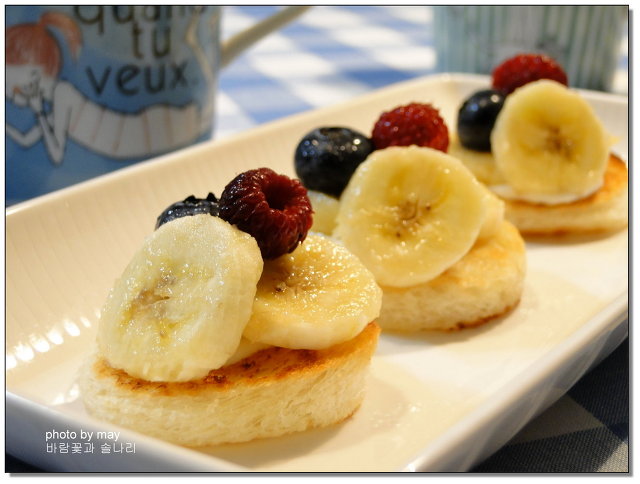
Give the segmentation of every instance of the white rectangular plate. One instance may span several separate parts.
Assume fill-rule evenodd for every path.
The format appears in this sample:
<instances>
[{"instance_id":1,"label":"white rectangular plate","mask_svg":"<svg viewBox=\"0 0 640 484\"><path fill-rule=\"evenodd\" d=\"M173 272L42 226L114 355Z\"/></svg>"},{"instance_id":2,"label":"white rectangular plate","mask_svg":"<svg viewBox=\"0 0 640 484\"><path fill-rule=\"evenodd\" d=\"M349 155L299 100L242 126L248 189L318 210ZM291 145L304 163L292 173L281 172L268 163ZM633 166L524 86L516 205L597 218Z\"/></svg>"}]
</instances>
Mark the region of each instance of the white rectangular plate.
<instances>
[{"instance_id":1,"label":"white rectangular plate","mask_svg":"<svg viewBox=\"0 0 640 484\"><path fill-rule=\"evenodd\" d=\"M99 311L111 285L147 234L153 230L156 217L167 205L190 194L220 193L225 184L239 172L264 165L293 176L293 151L299 139L310 129L323 125L347 125L368 133L380 112L410 101L430 102L440 107L450 127L454 127L457 107L470 92L488 86L487 77L445 74L402 83L339 105L274 122L240 135L190 148L8 209L6 219L6 327L7 451L23 459L53 470L96 471L394 471L402 470L465 471L501 446L540 411L568 390L590 367L615 348L627 334L628 282L628 232L624 231L604 237L567 241L528 242L528 270L522 302L512 313L487 325L455 333L406 336L383 335L373 360L365 403L350 420L330 428L250 443L199 450L181 448L91 419L84 411L75 382L76 371L93 348ZM627 160L627 98L583 91L610 132L620 138L615 150ZM121 431L118 442L127 444L129 452L115 453L113 438L96 439L98 431ZM68 446L66 454L47 446L47 433L56 430ZM86 444L92 431L93 452Z\"/></svg>"}]
</instances>

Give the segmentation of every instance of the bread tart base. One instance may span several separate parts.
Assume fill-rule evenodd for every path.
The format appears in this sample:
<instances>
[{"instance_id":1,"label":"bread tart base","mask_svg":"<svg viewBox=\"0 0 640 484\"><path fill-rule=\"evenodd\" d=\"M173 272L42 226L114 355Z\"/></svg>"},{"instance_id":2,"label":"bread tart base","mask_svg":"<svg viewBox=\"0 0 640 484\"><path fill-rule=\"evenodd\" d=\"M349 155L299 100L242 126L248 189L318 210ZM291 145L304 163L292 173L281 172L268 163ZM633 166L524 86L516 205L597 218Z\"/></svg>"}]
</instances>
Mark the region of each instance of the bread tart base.
<instances>
[{"instance_id":1,"label":"bread tart base","mask_svg":"<svg viewBox=\"0 0 640 484\"><path fill-rule=\"evenodd\" d=\"M526 267L525 245L517 229L510 222L504 221L495 236L484 241L480 241L459 261L439 276L426 283L406 288L383 287L383 301L378 323L383 330L410 332L422 330L456 330L467 327L480 325L507 312L519 302L521 296Z\"/></svg>"},{"instance_id":2,"label":"bread tart base","mask_svg":"<svg viewBox=\"0 0 640 484\"><path fill-rule=\"evenodd\" d=\"M521 201L505 200L505 217L517 226L523 235L542 235L583 234L607 232L622 229L628 225L628 170L626 164L616 155L611 154L605 173L602 187L591 196L569 203L554 205L535 204Z\"/></svg>"},{"instance_id":3,"label":"bread tart base","mask_svg":"<svg viewBox=\"0 0 640 484\"><path fill-rule=\"evenodd\" d=\"M204 378L187 382L151 382L132 377L123 371L111 368L104 359L95 356L84 366L80 380L80 388L85 407L91 416L164 440L190 447L208 446L277 436L335 424L351 416L360 405L364 397L365 381L371 358L376 348L380 329L375 323L370 323L360 334L351 340L323 350L293 350L275 347L264 349L232 365L212 371Z\"/></svg>"},{"instance_id":4,"label":"bread tart base","mask_svg":"<svg viewBox=\"0 0 640 484\"><path fill-rule=\"evenodd\" d=\"M591 196L573 202L554 205L549 205L504 199L505 205L505 217L515 225L523 235L551 235L574 234L579 235L603 233L622 229L628 225L628 170L626 164L616 155L610 154L602 187ZM448 152L462 161L482 184L490 186L504 183L495 165L492 153L469 150L461 145L457 136L452 136Z\"/></svg>"}]
</instances>

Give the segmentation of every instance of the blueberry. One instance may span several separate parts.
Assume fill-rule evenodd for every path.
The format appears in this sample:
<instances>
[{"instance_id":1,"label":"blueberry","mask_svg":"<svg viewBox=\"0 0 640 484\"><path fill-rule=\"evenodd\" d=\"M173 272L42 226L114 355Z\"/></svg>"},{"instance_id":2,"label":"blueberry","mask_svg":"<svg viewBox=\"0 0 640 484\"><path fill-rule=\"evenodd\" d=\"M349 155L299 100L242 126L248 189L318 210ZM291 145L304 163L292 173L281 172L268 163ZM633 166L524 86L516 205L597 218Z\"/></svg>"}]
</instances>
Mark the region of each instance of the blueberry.
<instances>
[{"instance_id":1,"label":"blueberry","mask_svg":"<svg viewBox=\"0 0 640 484\"><path fill-rule=\"evenodd\" d=\"M370 139L363 134L349 128L341 127L320 127L310 132L302 138L295 151L295 166L296 174L307 189L319 191L332 196L339 197L346 186L358 165L364 161L374 148Z\"/></svg>"},{"instance_id":2,"label":"blueberry","mask_svg":"<svg viewBox=\"0 0 640 484\"><path fill-rule=\"evenodd\" d=\"M470 149L481 151L490 151L491 147L490 136L497 117L504 103L505 95L495 90L483 90L475 93L465 100L459 110L457 124L458 136L462 145Z\"/></svg>"},{"instance_id":3,"label":"blueberry","mask_svg":"<svg viewBox=\"0 0 640 484\"><path fill-rule=\"evenodd\" d=\"M203 199L197 198L191 195L183 200L174 203L164 210L157 219L155 229L168 222L181 217L202 214L209 214L213 216L218 216L219 212L219 207L218 200L213 193L209 193L207 197Z\"/></svg>"}]
</instances>

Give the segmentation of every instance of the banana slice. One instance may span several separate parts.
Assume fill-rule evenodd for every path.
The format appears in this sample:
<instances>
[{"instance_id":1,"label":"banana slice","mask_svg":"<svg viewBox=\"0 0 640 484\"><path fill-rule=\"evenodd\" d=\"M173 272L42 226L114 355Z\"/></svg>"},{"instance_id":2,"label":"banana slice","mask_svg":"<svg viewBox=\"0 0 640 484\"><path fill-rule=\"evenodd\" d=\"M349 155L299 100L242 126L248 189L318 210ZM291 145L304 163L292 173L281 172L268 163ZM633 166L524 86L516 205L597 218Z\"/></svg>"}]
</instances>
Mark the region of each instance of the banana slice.
<instances>
[{"instance_id":1,"label":"banana slice","mask_svg":"<svg viewBox=\"0 0 640 484\"><path fill-rule=\"evenodd\" d=\"M508 96L492 131L491 144L497 168L502 174L507 186L497 187L496 192L507 198L515 198L537 203L553 204L570 202L590 195L601 186L611 144L611 139L589 104L577 93L554 81L541 80L521 87Z\"/></svg>"},{"instance_id":2,"label":"banana slice","mask_svg":"<svg viewBox=\"0 0 640 484\"><path fill-rule=\"evenodd\" d=\"M261 254L255 239L219 218L208 215L195 215L174 220L162 226L149 236L114 285L102 311L98 333L98 348L112 367L122 369L132 376L151 381L184 381L205 376L210 370L222 366L236 350L248 320L263 264Z\"/></svg>"},{"instance_id":3,"label":"banana slice","mask_svg":"<svg viewBox=\"0 0 640 484\"><path fill-rule=\"evenodd\" d=\"M339 199L321 192L309 189L307 193L310 200L313 211L313 224L310 230L328 235L331 235L335 227L335 220L337 215L339 204Z\"/></svg>"},{"instance_id":4,"label":"banana slice","mask_svg":"<svg viewBox=\"0 0 640 484\"><path fill-rule=\"evenodd\" d=\"M484 192L486 211L485 217L480 229L477 240L480 241L485 241L490 239L500 230L505 214L505 202L488 189L483 187L484 188Z\"/></svg>"},{"instance_id":5,"label":"banana slice","mask_svg":"<svg viewBox=\"0 0 640 484\"><path fill-rule=\"evenodd\" d=\"M259 282L251 318L244 332L244 337L253 341L294 349L323 349L351 339L361 332L366 325L377 318L381 309L382 293L371 274L358 259L341 246L321 235L309 234L304 242L291 253L266 262Z\"/></svg>"},{"instance_id":6,"label":"banana slice","mask_svg":"<svg viewBox=\"0 0 640 484\"><path fill-rule=\"evenodd\" d=\"M394 147L374 152L356 171L342 195L334 235L373 272L378 283L383 286L406 287L426 282L437 276L464 256L475 242L486 215L486 195L484 189L467 168L457 159L434 149L413 146L409 147Z\"/></svg>"}]
</instances>

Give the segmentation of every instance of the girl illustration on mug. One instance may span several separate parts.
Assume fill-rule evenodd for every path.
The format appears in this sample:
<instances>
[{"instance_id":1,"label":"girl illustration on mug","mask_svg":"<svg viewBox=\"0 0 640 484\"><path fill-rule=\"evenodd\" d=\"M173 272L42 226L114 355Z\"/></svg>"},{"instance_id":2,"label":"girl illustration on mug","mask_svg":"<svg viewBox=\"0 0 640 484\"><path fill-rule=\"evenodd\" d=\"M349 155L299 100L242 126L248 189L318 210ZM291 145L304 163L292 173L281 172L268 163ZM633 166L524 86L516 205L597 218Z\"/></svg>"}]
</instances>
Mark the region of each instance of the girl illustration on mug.
<instances>
[{"instance_id":1,"label":"girl illustration on mug","mask_svg":"<svg viewBox=\"0 0 640 484\"><path fill-rule=\"evenodd\" d=\"M52 163L58 165L62 163L68 138L96 153L117 159L127 159L151 156L194 142L211 124L212 102L203 103L203 111L194 101L182 107L159 104L153 105L135 113L120 112L94 102L79 91L73 84L59 78L62 62L62 50L50 29L55 28L62 34L75 63L82 45L82 33L72 18L60 12L45 12L36 23L25 23L8 27L5 34L6 98L17 106L30 108L36 117L32 129L22 132L10 124L6 124L6 134L22 147L27 148L43 140ZM206 78L210 72L210 66L202 65L205 60L195 39L198 11L195 11L185 35L186 41L193 50Z\"/></svg>"}]
</instances>

